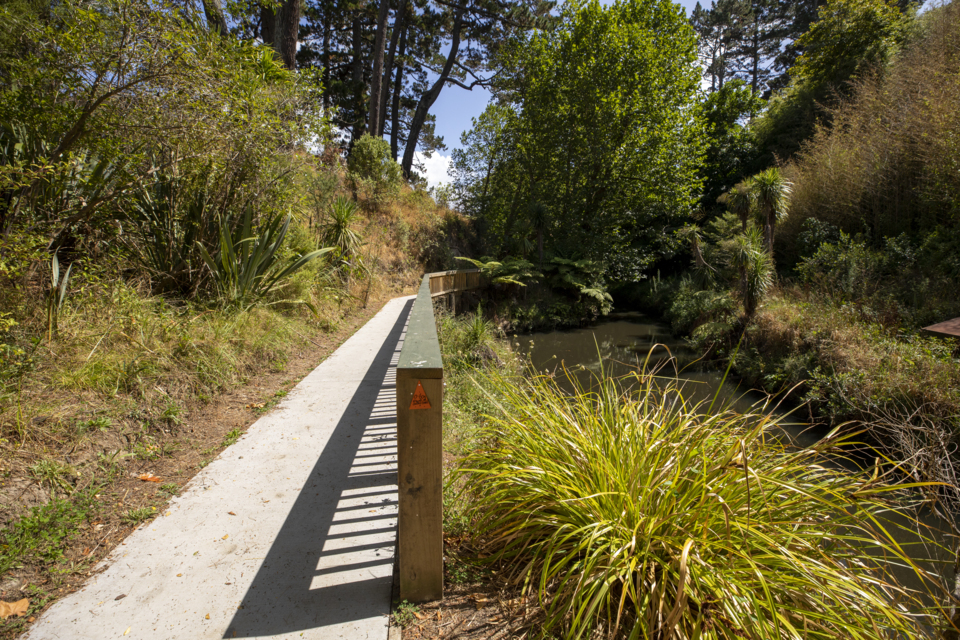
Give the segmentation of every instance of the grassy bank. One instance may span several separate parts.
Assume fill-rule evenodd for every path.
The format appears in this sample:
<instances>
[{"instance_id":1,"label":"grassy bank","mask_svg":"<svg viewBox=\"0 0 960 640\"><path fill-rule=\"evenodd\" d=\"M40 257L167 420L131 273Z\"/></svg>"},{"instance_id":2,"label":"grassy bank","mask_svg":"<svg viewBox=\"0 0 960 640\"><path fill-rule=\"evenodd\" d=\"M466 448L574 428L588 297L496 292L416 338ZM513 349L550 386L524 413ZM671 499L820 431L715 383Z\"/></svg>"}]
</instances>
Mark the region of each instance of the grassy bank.
<instances>
[{"instance_id":1,"label":"grassy bank","mask_svg":"<svg viewBox=\"0 0 960 640\"><path fill-rule=\"evenodd\" d=\"M750 384L774 394L791 389L795 400L807 404L807 419L836 426L848 421L864 426L878 445L902 464L907 476L959 486L954 469L956 443L960 435L960 353L957 341L925 335L905 314L881 314L875 299L831 296L820 287L807 284L784 284L769 292L752 317L745 318L736 296L721 289L702 286L689 277L657 281L647 289L646 303L664 315L678 335L687 335L695 348L712 354L721 364L730 364L736 373ZM950 518L960 511L954 491L936 491L934 497L945 501L940 510ZM929 307L937 300L926 298L923 302Z\"/></svg>"},{"instance_id":2,"label":"grassy bank","mask_svg":"<svg viewBox=\"0 0 960 640\"><path fill-rule=\"evenodd\" d=\"M64 261L60 276L70 267L70 276L50 324L50 259L41 252L28 256L15 272L6 272L0 290L3 312L0 353L0 601L30 600L27 615L0 622L1 637L15 637L52 601L78 587L100 561L135 528L164 513L166 502L252 423L378 309L386 299L413 291L426 264L444 268L463 224L457 215L436 205L428 194L404 188L391 198L375 200L359 193L358 208L348 224L360 244L355 260L362 268L346 271L340 261L326 257L311 262L254 305L159 294L127 249L116 245L97 256ZM280 251L306 253L323 245L330 205L348 184L343 172L305 174L305 182L326 178L330 192L321 205L304 198ZM24 249L14 238L3 247L7 252Z\"/></svg>"}]
</instances>

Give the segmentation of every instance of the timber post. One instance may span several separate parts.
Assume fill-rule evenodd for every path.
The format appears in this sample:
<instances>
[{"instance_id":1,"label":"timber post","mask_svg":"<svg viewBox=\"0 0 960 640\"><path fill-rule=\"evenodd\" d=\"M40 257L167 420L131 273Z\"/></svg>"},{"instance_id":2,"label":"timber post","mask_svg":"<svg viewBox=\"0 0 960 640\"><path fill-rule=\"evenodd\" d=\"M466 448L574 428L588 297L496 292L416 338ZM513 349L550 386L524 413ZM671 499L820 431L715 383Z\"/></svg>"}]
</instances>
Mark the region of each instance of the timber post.
<instances>
[{"instance_id":1,"label":"timber post","mask_svg":"<svg viewBox=\"0 0 960 640\"><path fill-rule=\"evenodd\" d=\"M449 296L452 303L460 291L480 287L479 271L469 270L425 274L410 314L396 372L399 525L398 536L399 588L401 599L416 603L441 599L443 594L443 507L442 432L443 366L433 307L433 297Z\"/></svg>"}]
</instances>

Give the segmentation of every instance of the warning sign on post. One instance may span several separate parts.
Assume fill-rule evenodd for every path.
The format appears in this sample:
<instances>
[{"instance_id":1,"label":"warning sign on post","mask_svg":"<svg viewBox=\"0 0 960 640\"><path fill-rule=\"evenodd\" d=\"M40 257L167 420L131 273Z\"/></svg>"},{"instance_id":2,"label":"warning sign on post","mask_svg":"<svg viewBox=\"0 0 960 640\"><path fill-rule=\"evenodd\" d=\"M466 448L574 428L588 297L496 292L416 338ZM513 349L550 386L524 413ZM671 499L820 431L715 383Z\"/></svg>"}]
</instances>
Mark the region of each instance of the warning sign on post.
<instances>
[{"instance_id":1,"label":"warning sign on post","mask_svg":"<svg viewBox=\"0 0 960 640\"><path fill-rule=\"evenodd\" d=\"M424 390L420 381L418 380L417 386L412 398L409 410L425 409L430 409L431 407L429 400Z\"/></svg>"}]
</instances>

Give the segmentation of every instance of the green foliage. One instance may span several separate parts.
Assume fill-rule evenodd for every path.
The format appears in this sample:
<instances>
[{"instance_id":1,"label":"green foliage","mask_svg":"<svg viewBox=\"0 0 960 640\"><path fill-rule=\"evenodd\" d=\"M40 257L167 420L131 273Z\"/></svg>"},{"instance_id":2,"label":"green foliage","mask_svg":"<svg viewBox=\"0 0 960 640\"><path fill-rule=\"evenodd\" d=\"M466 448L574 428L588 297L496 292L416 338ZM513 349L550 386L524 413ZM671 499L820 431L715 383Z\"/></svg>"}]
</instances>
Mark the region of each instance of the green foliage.
<instances>
[{"instance_id":1,"label":"green foliage","mask_svg":"<svg viewBox=\"0 0 960 640\"><path fill-rule=\"evenodd\" d=\"M465 456L457 471L472 499L469 513L475 535L503 580L512 580L537 596L545 613L540 631L566 638L583 638L601 626L617 637L736 638L880 638L925 636L924 621L933 623L938 613L925 607L919 595L900 585L888 569L894 565L919 572L907 551L894 540L895 529L920 524L897 525L886 518L891 508L910 509L902 488L884 484L889 467L880 464L871 472L856 473L825 463L825 454L844 442L835 433L812 449L796 450L780 444L775 417L763 414L741 415L720 407L690 404L679 383L654 372L640 372L627 393L615 380L597 380L589 393L570 380L576 392L563 392L552 378L541 376L523 381L494 377L502 412L483 433L489 445Z\"/></svg>"},{"instance_id":2,"label":"green foliage","mask_svg":"<svg viewBox=\"0 0 960 640\"><path fill-rule=\"evenodd\" d=\"M797 80L803 82L827 83L837 86L867 69L886 66L906 37L908 19L901 11L897 3L884 0L829 0L820 7L818 19L797 41L797 45L803 52L791 70L791 75Z\"/></svg>"},{"instance_id":3,"label":"green foliage","mask_svg":"<svg viewBox=\"0 0 960 640\"><path fill-rule=\"evenodd\" d=\"M736 184L728 191L721 195L718 201L725 205L728 210L739 218L741 222L741 228L745 232L752 213L757 209L757 193L753 186L751 178L748 178Z\"/></svg>"},{"instance_id":4,"label":"green foliage","mask_svg":"<svg viewBox=\"0 0 960 640\"><path fill-rule=\"evenodd\" d=\"M419 606L408 602L405 600L396 605L392 614L393 623L402 628L407 627L415 621L420 610Z\"/></svg>"},{"instance_id":5,"label":"green foliage","mask_svg":"<svg viewBox=\"0 0 960 640\"><path fill-rule=\"evenodd\" d=\"M359 188L369 190L371 196L378 201L390 196L398 195L403 182L401 166L391 157L390 144L383 138L365 134L354 142L348 160L348 166L350 177Z\"/></svg>"},{"instance_id":6,"label":"green foliage","mask_svg":"<svg viewBox=\"0 0 960 640\"><path fill-rule=\"evenodd\" d=\"M128 211L130 195L152 183L158 175L194 175L213 165L227 174L219 186L236 188L242 202L281 210L289 201L291 150L326 135L326 122L317 102L310 73L297 76L277 67L269 50L211 33L199 26L192 9L137 0L50 4L43 19L30 12L17 13L14 5L0 7L0 24L11 37L0 37L0 68L5 79L0 95L0 122L8 124L0 133L3 168L0 172L0 221L6 233L12 225L39 228L59 246L71 238L90 242L122 211Z\"/></svg>"},{"instance_id":7,"label":"green foliage","mask_svg":"<svg viewBox=\"0 0 960 640\"><path fill-rule=\"evenodd\" d=\"M0 531L0 575L19 565L30 563L56 564L64 559L64 550L72 538L77 534L79 525L90 517L96 508L94 488L72 495L70 500L55 498L45 505L34 507L24 516Z\"/></svg>"},{"instance_id":8,"label":"green foliage","mask_svg":"<svg viewBox=\"0 0 960 640\"><path fill-rule=\"evenodd\" d=\"M699 327L718 323L731 324L736 308L734 300L729 292L709 288L705 289L688 277L683 277L671 297L665 313L674 331L680 334L687 334Z\"/></svg>"},{"instance_id":9,"label":"green foliage","mask_svg":"<svg viewBox=\"0 0 960 640\"><path fill-rule=\"evenodd\" d=\"M772 258L763 245L763 240L759 229L751 226L746 232L737 236L734 240L734 247L732 257L732 266L737 270L739 282L738 292L748 320L753 316L759 303L771 288L773 284L774 268Z\"/></svg>"},{"instance_id":10,"label":"green foliage","mask_svg":"<svg viewBox=\"0 0 960 640\"><path fill-rule=\"evenodd\" d=\"M788 170L795 185L792 210L793 222L788 222L786 246L800 233L804 220L814 217L851 235L864 234L872 249L880 249L887 238L906 233L916 242L940 229L946 235L954 234L960 219L960 175L954 170L960 139L960 81L954 72L960 62L960 6L952 4L927 11L916 20L915 35L884 73L862 78L854 85L849 98L833 112L831 128L820 127Z\"/></svg>"},{"instance_id":11,"label":"green foliage","mask_svg":"<svg viewBox=\"0 0 960 640\"><path fill-rule=\"evenodd\" d=\"M358 220L359 209L354 202L343 196L338 196L326 210L326 217L319 230L321 241L324 245L333 249L332 258L335 262L337 270L341 277L348 280L351 275L362 275L364 268L360 251L363 245L362 236L353 228Z\"/></svg>"},{"instance_id":12,"label":"green foliage","mask_svg":"<svg viewBox=\"0 0 960 640\"><path fill-rule=\"evenodd\" d=\"M446 314L439 315L438 334L445 365L453 371L459 371L491 363L502 362L498 341L499 333L494 324L483 316L482 309L478 306L476 313L456 317Z\"/></svg>"},{"instance_id":13,"label":"green foliage","mask_svg":"<svg viewBox=\"0 0 960 640\"><path fill-rule=\"evenodd\" d=\"M524 214L534 202L541 204L551 213L542 234L546 254L583 257L599 263L617 279L637 280L651 263L675 248L661 230L693 209L704 140L701 113L692 105L699 83L694 36L679 7L671 2L622 0L605 7L597 1L566 5L558 28L536 34L518 51L515 63L523 90L506 94L509 104L490 106L463 141L466 151L454 157L458 198L465 211L477 217L490 254L527 256L530 231Z\"/></svg>"},{"instance_id":14,"label":"green foliage","mask_svg":"<svg viewBox=\"0 0 960 640\"><path fill-rule=\"evenodd\" d=\"M906 37L909 21L896 3L883 0L830 0L820 7L818 19L796 42L794 49L803 52L789 72L793 79L790 85L772 98L766 111L754 127L761 166L793 156L801 149L801 145L814 134L818 124L830 124L833 118L832 108L853 91L856 83L877 72L881 75Z\"/></svg>"},{"instance_id":15,"label":"green foliage","mask_svg":"<svg viewBox=\"0 0 960 640\"><path fill-rule=\"evenodd\" d=\"M142 507L142 508L131 509L121 516L121 520L126 524L135 526L153 517L157 513L155 508Z\"/></svg>"},{"instance_id":16,"label":"green foliage","mask_svg":"<svg viewBox=\"0 0 960 640\"><path fill-rule=\"evenodd\" d=\"M508 256L500 261L493 260L490 256L486 256L478 260L464 257L456 257L456 259L471 264L481 271L481 275L491 284L526 286L530 282L538 279L543 275L535 271L531 263L523 259Z\"/></svg>"},{"instance_id":17,"label":"green foliage","mask_svg":"<svg viewBox=\"0 0 960 640\"><path fill-rule=\"evenodd\" d=\"M708 211L714 209L719 198L745 176L755 155L754 138L745 121L753 118L760 113L763 102L744 81L737 79L727 82L719 89L708 94L701 107L706 125L708 146L701 170L704 181L701 207Z\"/></svg>"},{"instance_id":18,"label":"green foliage","mask_svg":"<svg viewBox=\"0 0 960 640\"><path fill-rule=\"evenodd\" d=\"M613 300L606 288L602 265L589 259L574 260L558 257L554 257L547 262L544 269L548 284L556 290L572 292L579 301L585 299L596 305L599 315L606 315L612 309Z\"/></svg>"},{"instance_id":19,"label":"green foliage","mask_svg":"<svg viewBox=\"0 0 960 640\"><path fill-rule=\"evenodd\" d=\"M158 491L171 497L176 495L180 492L180 487L175 483L165 483L158 486Z\"/></svg>"},{"instance_id":20,"label":"green foliage","mask_svg":"<svg viewBox=\"0 0 960 640\"><path fill-rule=\"evenodd\" d=\"M228 447L236 443L243 434L243 431L239 428L235 428L226 434L222 443L221 444L222 447Z\"/></svg>"},{"instance_id":21,"label":"green foliage","mask_svg":"<svg viewBox=\"0 0 960 640\"><path fill-rule=\"evenodd\" d=\"M150 276L153 290L158 293L171 293L191 298L199 293L208 275L204 269L200 246L216 247L223 218L234 204L235 191L228 189L217 197L207 173L191 176L161 175L151 186L139 188L129 204L127 219L133 229L133 241L129 246L131 255Z\"/></svg>"},{"instance_id":22,"label":"green foliage","mask_svg":"<svg viewBox=\"0 0 960 640\"><path fill-rule=\"evenodd\" d=\"M790 199L793 185L777 167L771 167L751 177L749 183L749 188L753 192L756 204L755 213L759 224L763 226L765 246L772 259L774 247L775 231L776 225L786 219L790 205Z\"/></svg>"},{"instance_id":23,"label":"green foliage","mask_svg":"<svg viewBox=\"0 0 960 640\"><path fill-rule=\"evenodd\" d=\"M960 303L954 294L960 282L960 271L956 264L957 238L935 233L918 242L904 234L894 238L885 238L883 249L873 249L862 236L852 237L841 231L836 242L825 241L810 255L802 259L795 269L800 281L824 298L836 304L855 304L863 316L898 328L916 329L960 314Z\"/></svg>"},{"instance_id":24,"label":"green foliage","mask_svg":"<svg viewBox=\"0 0 960 640\"><path fill-rule=\"evenodd\" d=\"M59 490L66 493L71 493L73 489L72 481L76 479L77 473L73 467L52 458L43 458L29 467L29 472L41 486L46 486L53 490Z\"/></svg>"},{"instance_id":25,"label":"green foliage","mask_svg":"<svg viewBox=\"0 0 960 640\"><path fill-rule=\"evenodd\" d=\"M253 227L253 212L248 207L239 221L228 219L224 220L220 229L220 244L217 252L212 254L202 245L198 246L201 256L211 272L219 293L228 304L248 307L260 301L282 284L284 280L313 260L331 251L331 248L320 249L301 256L294 256L282 261L280 251L290 224L290 218L279 215L262 220L257 227Z\"/></svg>"},{"instance_id":26,"label":"green foliage","mask_svg":"<svg viewBox=\"0 0 960 640\"><path fill-rule=\"evenodd\" d=\"M66 271L61 278L58 256L54 254L51 260L51 281L46 293L47 341L51 341L57 328L57 322L65 300L73 264L69 265Z\"/></svg>"}]
</instances>

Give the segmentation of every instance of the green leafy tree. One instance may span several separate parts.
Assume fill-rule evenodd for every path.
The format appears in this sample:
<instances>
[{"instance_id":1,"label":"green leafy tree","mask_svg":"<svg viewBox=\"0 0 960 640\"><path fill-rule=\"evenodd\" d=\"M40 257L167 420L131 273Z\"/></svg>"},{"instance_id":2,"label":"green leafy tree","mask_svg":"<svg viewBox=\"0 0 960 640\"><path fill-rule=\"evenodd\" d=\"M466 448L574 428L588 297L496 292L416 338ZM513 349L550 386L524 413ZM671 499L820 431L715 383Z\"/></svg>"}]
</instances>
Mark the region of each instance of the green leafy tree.
<instances>
[{"instance_id":1,"label":"green leafy tree","mask_svg":"<svg viewBox=\"0 0 960 640\"><path fill-rule=\"evenodd\" d=\"M475 132L474 145L482 151L483 162L459 163L458 188L466 194L465 209L481 219L479 224L506 245L521 227L531 202L542 203L550 212L551 233L544 238L545 253L594 260L620 279L639 279L644 269L672 248L661 229L689 212L695 204L704 139L700 115L693 102L699 83L695 37L677 4L624 0L603 8L597 1L569 5L556 31L534 35L518 54L516 80L521 89L508 95L517 102L513 110L490 111Z\"/></svg>"},{"instance_id":2,"label":"green leafy tree","mask_svg":"<svg viewBox=\"0 0 960 640\"><path fill-rule=\"evenodd\" d=\"M348 167L351 178L357 186L369 187L374 197L379 199L391 194L397 194L403 181L400 166L390 156L390 144L385 140L365 133L355 144L348 160Z\"/></svg>"},{"instance_id":3,"label":"green leafy tree","mask_svg":"<svg viewBox=\"0 0 960 640\"><path fill-rule=\"evenodd\" d=\"M820 10L818 20L796 41L803 51L790 74L799 81L827 83L841 89L843 83L861 73L866 69L886 66L906 36L908 20L896 3L884 0L829 0Z\"/></svg>"},{"instance_id":4,"label":"green leafy tree","mask_svg":"<svg viewBox=\"0 0 960 640\"><path fill-rule=\"evenodd\" d=\"M820 8L817 20L796 41L796 48L803 52L789 70L790 84L771 100L766 111L754 126L758 149L757 168L769 165L776 158L787 159L799 151L803 142L812 136L818 123L828 125L838 100L850 95L855 80L874 70L882 73L906 37L909 20L896 3L885 0L830 0Z\"/></svg>"},{"instance_id":5,"label":"green leafy tree","mask_svg":"<svg viewBox=\"0 0 960 640\"><path fill-rule=\"evenodd\" d=\"M708 144L702 170L704 182L701 206L708 211L714 208L719 197L730 189L748 172L755 153L754 137L746 123L761 111L763 102L742 79L734 79L727 82L719 89L707 95L702 106L707 130Z\"/></svg>"}]
</instances>

